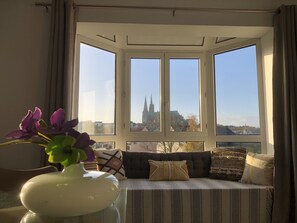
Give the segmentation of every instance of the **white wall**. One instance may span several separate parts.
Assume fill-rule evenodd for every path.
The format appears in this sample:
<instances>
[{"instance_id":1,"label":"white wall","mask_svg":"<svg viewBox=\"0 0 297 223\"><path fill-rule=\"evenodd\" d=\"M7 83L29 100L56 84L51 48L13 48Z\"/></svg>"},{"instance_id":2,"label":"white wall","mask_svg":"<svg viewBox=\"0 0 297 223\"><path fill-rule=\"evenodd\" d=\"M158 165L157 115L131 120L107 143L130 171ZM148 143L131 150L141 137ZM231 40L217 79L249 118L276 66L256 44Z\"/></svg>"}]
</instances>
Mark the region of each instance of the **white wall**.
<instances>
[{"instance_id":1,"label":"white wall","mask_svg":"<svg viewBox=\"0 0 297 223\"><path fill-rule=\"evenodd\" d=\"M28 109L32 109L36 106L43 108L45 99L44 93L45 91L45 80L47 65L49 35L50 19L50 13L46 13L45 8L35 7L35 0L0 0L0 24L1 30L0 41L1 45L0 54L0 101L1 105L0 110L0 142L3 142L3 136L10 131L18 128L18 125L22 117L26 114ZM0 147L0 167L17 168L25 168L36 167L40 165L40 155L41 149L30 146L17 145L13 146Z\"/></svg>"}]
</instances>

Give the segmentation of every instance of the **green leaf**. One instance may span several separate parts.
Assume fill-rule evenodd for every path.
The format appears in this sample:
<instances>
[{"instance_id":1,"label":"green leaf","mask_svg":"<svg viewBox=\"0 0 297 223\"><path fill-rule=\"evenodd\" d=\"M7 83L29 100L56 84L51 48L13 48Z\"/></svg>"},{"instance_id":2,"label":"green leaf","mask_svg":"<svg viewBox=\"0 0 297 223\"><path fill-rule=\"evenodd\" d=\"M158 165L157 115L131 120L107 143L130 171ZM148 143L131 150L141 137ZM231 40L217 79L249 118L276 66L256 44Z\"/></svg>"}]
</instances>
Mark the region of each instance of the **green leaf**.
<instances>
[{"instance_id":1,"label":"green leaf","mask_svg":"<svg viewBox=\"0 0 297 223\"><path fill-rule=\"evenodd\" d=\"M63 150L57 149L55 150L54 150L50 153L49 160L47 161L54 163L62 162L62 161L66 160L69 156L69 154L63 152Z\"/></svg>"},{"instance_id":2,"label":"green leaf","mask_svg":"<svg viewBox=\"0 0 297 223\"><path fill-rule=\"evenodd\" d=\"M58 144L54 141L53 141L49 143L48 144L45 149L45 151L49 156L49 152L50 154L53 150L58 149L62 146Z\"/></svg>"},{"instance_id":3,"label":"green leaf","mask_svg":"<svg viewBox=\"0 0 297 223\"><path fill-rule=\"evenodd\" d=\"M52 163L60 163L65 166L68 166L72 164L78 163L81 157L85 157L87 156L81 152L84 152L78 149L73 147L76 141L76 139L71 136L59 135L54 137L53 141L49 142L45 150L49 157L48 161Z\"/></svg>"},{"instance_id":4,"label":"green leaf","mask_svg":"<svg viewBox=\"0 0 297 223\"><path fill-rule=\"evenodd\" d=\"M64 136L64 140L62 141L63 145L69 145L73 146L75 144L76 140L74 137L70 136Z\"/></svg>"},{"instance_id":5,"label":"green leaf","mask_svg":"<svg viewBox=\"0 0 297 223\"><path fill-rule=\"evenodd\" d=\"M53 142L55 142L57 144L63 144L64 141L66 137L70 137L71 136L59 135L57 136L55 136L53 140Z\"/></svg>"},{"instance_id":6,"label":"green leaf","mask_svg":"<svg viewBox=\"0 0 297 223\"><path fill-rule=\"evenodd\" d=\"M87 156L84 150L76 148L77 152L78 150L79 156L79 161L83 161L87 159Z\"/></svg>"},{"instance_id":7,"label":"green leaf","mask_svg":"<svg viewBox=\"0 0 297 223\"><path fill-rule=\"evenodd\" d=\"M46 148L46 153L48 153L52 151L57 149L62 150L65 148L71 147L75 144L76 140L75 138L71 136L59 135L54 137L53 141L49 142Z\"/></svg>"},{"instance_id":8,"label":"green leaf","mask_svg":"<svg viewBox=\"0 0 297 223\"><path fill-rule=\"evenodd\" d=\"M72 148L72 152L70 156L69 156L62 162L61 163L62 165L66 167L67 166L78 163L79 159L79 152L76 150L78 149Z\"/></svg>"}]
</instances>

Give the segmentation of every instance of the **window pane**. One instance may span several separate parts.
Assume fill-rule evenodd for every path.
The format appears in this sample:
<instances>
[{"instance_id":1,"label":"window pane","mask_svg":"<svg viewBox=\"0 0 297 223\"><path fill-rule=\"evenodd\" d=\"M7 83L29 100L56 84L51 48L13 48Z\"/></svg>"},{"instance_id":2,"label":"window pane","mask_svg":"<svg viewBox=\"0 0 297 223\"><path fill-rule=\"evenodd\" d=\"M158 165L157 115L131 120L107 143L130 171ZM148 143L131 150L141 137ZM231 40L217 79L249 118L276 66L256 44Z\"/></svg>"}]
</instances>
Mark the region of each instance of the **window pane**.
<instances>
[{"instance_id":1,"label":"window pane","mask_svg":"<svg viewBox=\"0 0 297 223\"><path fill-rule=\"evenodd\" d=\"M80 131L87 132L92 135L108 135L115 134L115 122L114 124L115 116L115 71L116 55L113 53L88 45L81 43L80 48L79 94L79 106L78 113L79 123L78 127Z\"/></svg>"},{"instance_id":2,"label":"window pane","mask_svg":"<svg viewBox=\"0 0 297 223\"><path fill-rule=\"evenodd\" d=\"M229 135L252 134L260 134L258 98L257 69L256 50L256 45L243 48L214 55L215 71L216 110L217 135Z\"/></svg>"},{"instance_id":3,"label":"window pane","mask_svg":"<svg viewBox=\"0 0 297 223\"><path fill-rule=\"evenodd\" d=\"M103 149L101 148L108 149L114 149L115 147L115 143L113 142L97 142L96 142L94 147L93 145L93 149Z\"/></svg>"},{"instance_id":4,"label":"window pane","mask_svg":"<svg viewBox=\"0 0 297 223\"><path fill-rule=\"evenodd\" d=\"M199 59L170 59L170 111L171 131L187 132L200 130L200 117L199 113L200 109L199 84Z\"/></svg>"},{"instance_id":5,"label":"window pane","mask_svg":"<svg viewBox=\"0 0 297 223\"><path fill-rule=\"evenodd\" d=\"M261 153L261 143L255 142L247 142L249 143L245 142L244 143L242 142L217 142L217 147L242 147L246 149L247 151L255 153Z\"/></svg>"},{"instance_id":6,"label":"window pane","mask_svg":"<svg viewBox=\"0 0 297 223\"><path fill-rule=\"evenodd\" d=\"M130 130L134 132L146 131L153 132L160 132L160 59L131 59L131 105Z\"/></svg>"},{"instance_id":7,"label":"window pane","mask_svg":"<svg viewBox=\"0 0 297 223\"><path fill-rule=\"evenodd\" d=\"M181 152L187 152L200 151L204 151L204 142L194 141L191 141L187 142L127 142L126 146L126 150L128 151L139 152L156 152L160 153Z\"/></svg>"}]
</instances>

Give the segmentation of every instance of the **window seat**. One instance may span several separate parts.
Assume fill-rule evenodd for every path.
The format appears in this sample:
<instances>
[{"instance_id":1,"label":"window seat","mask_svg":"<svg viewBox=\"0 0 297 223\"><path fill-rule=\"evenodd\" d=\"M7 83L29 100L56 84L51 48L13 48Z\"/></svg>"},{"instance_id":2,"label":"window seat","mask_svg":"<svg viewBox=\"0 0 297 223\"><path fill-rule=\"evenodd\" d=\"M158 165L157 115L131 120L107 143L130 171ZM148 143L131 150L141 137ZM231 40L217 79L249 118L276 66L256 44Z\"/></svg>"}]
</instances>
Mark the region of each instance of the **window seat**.
<instances>
[{"instance_id":1,"label":"window seat","mask_svg":"<svg viewBox=\"0 0 297 223\"><path fill-rule=\"evenodd\" d=\"M245 165L246 154L245 150L230 148L212 150L212 153L208 151L202 152L174 153L161 154L157 153L133 152L122 152L123 156L123 163L126 173L127 180L120 180L120 187L127 188L127 214L126 218L128 223L264 223L271 222L271 217L273 198L273 187L239 182ZM189 180L181 181L168 181L164 180L156 181L150 181L150 169L149 160L166 161L175 161L186 160L189 174ZM218 173L215 171L218 166L220 166ZM268 176L263 175L263 179ZM227 171L223 174L222 170Z\"/></svg>"},{"instance_id":2,"label":"window seat","mask_svg":"<svg viewBox=\"0 0 297 223\"><path fill-rule=\"evenodd\" d=\"M126 222L134 223L169 223L173 222L180 223L215 223L224 222L229 223L233 222L248 223L262 223L271 222L272 199L273 195L273 187L257 185L221 180L206 178L190 178L190 181L150 181L147 179L128 179L120 181L121 188L127 188L127 209Z\"/></svg>"}]
</instances>

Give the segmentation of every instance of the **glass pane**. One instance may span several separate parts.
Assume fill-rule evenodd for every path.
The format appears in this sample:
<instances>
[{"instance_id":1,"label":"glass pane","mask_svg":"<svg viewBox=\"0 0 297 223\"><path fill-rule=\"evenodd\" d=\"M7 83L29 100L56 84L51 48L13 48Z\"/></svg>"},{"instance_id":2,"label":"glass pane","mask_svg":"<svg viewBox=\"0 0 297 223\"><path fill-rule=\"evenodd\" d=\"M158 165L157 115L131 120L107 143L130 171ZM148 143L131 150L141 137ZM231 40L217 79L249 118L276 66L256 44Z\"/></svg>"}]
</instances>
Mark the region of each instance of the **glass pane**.
<instances>
[{"instance_id":1,"label":"glass pane","mask_svg":"<svg viewBox=\"0 0 297 223\"><path fill-rule=\"evenodd\" d=\"M80 43L80 60L79 83L79 107L78 111L79 125L78 124L79 131L86 132L92 135L108 135L115 134L115 78L116 56L113 52L109 52L86 44Z\"/></svg>"},{"instance_id":2,"label":"glass pane","mask_svg":"<svg viewBox=\"0 0 297 223\"><path fill-rule=\"evenodd\" d=\"M130 130L133 132L147 131L152 132L160 132L160 59L131 59L131 105Z\"/></svg>"},{"instance_id":3,"label":"glass pane","mask_svg":"<svg viewBox=\"0 0 297 223\"><path fill-rule=\"evenodd\" d=\"M261 153L261 143L255 142L217 142L217 147L242 147L246 149L247 151L255 153Z\"/></svg>"},{"instance_id":4,"label":"glass pane","mask_svg":"<svg viewBox=\"0 0 297 223\"><path fill-rule=\"evenodd\" d=\"M186 59L170 59L170 111L171 131L187 132L200 131L200 113L199 115L200 107L199 84L199 59Z\"/></svg>"},{"instance_id":5,"label":"glass pane","mask_svg":"<svg viewBox=\"0 0 297 223\"><path fill-rule=\"evenodd\" d=\"M115 143L113 142L97 142L96 142L94 147L93 145L93 149L103 149L101 148L108 149L114 149L115 147Z\"/></svg>"},{"instance_id":6,"label":"glass pane","mask_svg":"<svg viewBox=\"0 0 297 223\"><path fill-rule=\"evenodd\" d=\"M260 134L259 110L258 103L257 65L256 54L256 45L243 48L214 55L215 71L216 110L217 135L239 135L244 134L248 135L255 134Z\"/></svg>"},{"instance_id":7,"label":"glass pane","mask_svg":"<svg viewBox=\"0 0 297 223\"><path fill-rule=\"evenodd\" d=\"M156 152L160 153L181 152L187 152L200 151L204 151L204 142L194 141L191 141L187 142L127 142L126 146L126 150L128 151L139 152Z\"/></svg>"}]
</instances>

